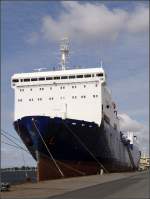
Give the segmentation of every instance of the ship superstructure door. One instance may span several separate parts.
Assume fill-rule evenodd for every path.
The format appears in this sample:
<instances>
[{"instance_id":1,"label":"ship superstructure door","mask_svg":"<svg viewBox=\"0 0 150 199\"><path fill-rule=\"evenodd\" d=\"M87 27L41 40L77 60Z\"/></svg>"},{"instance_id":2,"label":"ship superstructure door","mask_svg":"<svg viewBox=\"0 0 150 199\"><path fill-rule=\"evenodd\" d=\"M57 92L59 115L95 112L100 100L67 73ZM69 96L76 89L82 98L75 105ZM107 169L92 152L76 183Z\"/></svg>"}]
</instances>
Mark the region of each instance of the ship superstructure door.
<instances>
[{"instance_id":1,"label":"ship superstructure door","mask_svg":"<svg viewBox=\"0 0 150 199\"><path fill-rule=\"evenodd\" d=\"M52 117L59 117L63 119L65 119L67 116L67 104L61 103L63 104L55 104L55 108L54 106L51 110L50 108L50 114L48 114Z\"/></svg>"}]
</instances>

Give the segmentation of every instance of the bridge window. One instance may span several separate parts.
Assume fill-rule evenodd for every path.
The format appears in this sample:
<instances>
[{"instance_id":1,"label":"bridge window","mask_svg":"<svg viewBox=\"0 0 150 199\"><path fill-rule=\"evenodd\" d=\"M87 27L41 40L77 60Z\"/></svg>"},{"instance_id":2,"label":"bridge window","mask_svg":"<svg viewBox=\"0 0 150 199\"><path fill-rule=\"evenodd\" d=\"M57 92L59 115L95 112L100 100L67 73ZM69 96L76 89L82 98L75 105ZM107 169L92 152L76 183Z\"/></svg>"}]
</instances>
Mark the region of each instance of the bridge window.
<instances>
[{"instance_id":1,"label":"bridge window","mask_svg":"<svg viewBox=\"0 0 150 199\"><path fill-rule=\"evenodd\" d=\"M79 78L83 78L83 75L78 75L75 77Z\"/></svg>"},{"instance_id":2,"label":"bridge window","mask_svg":"<svg viewBox=\"0 0 150 199\"><path fill-rule=\"evenodd\" d=\"M37 78L31 78L31 81L37 81Z\"/></svg>"},{"instance_id":3,"label":"bridge window","mask_svg":"<svg viewBox=\"0 0 150 199\"><path fill-rule=\"evenodd\" d=\"M75 75L71 75L70 77L69 75L69 79L71 79L75 78Z\"/></svg>"},{"instance_id":4,"label":"bridge window","mask_svg":"<svg viewBox=\"0 0 150 199\"><path fill-rule=\"evenodd\" d=\"M19 82L19 79L13 79L12 82Z\"/></svg>"},{"instance_id":5,"label":"bridge window","mask_svg":"<svg viewBox=\"0 0 150 199\"><path fill-rule=\"evenodd\" d=\"M52 80L54 78L50 77L46 77L46 80Z\"/></svg>"},{"instance_id":6,"label":"bridge window","mask_svg":"<svg viewBox=\"0 0 150 199\"><path fill-rule=\"evenodd\" d=\"M45 77L43 77L39 78L40 81L44 81L45 79Z\"/></svg>"},{"instance_id":7,"label":"bridge window","mask_svg":"<svg viewBox=\"0 0 150 199\"><path fill-rule=\"evenodd\" d=\"M98 77L103 76L103 73L99 73L95 75Z\"/></svg>"},{"instance_id":8,"label":"bridge window","mask_svg":"<svg viewBox=\"0 0 150 199\"><path fill-rule=\"evenodd\" d=\"M25 81L23 82L29 82L31 80L28 78L23 80Z\"/></svg>"},{"instance_id":9,"label":"bridge window","mask_svg":"<svg viewBox=\"0 0 150 199\"><path fill-rule=\"evenodd\" d=\"M86 78L91 77L91 74L87 74L83 76Z\"/></svg>"},{"instance_id":10,"label":"bridge window","mask_svg":"<svg viewBox=\"0 0 150 199\"><path fill-rule=\"evenodd\" d=\"M61 78L59 76L55 76L54 79L56 80Z\"/></svg>"},{"instance_id":11,"label":"bridge window","mask_svg":"<svg viewBox=\"0 0 150 199\"><path fill-rule=\"evenodd\" d=\"M66 76L62 76L61 79L68 79L68 77Z\"/></svg>"}]
</instances>

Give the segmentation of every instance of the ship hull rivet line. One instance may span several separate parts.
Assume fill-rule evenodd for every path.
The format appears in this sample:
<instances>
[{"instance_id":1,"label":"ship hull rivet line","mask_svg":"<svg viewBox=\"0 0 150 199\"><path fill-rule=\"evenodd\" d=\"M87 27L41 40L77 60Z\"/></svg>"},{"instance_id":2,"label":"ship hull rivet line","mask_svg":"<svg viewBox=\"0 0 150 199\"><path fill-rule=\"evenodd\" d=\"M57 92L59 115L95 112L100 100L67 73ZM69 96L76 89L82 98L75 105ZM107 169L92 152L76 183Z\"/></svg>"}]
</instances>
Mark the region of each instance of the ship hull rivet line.
<instances>
[{"instance_id":1,"label":"ship hull rivet line","mask_svg":"<svg viewBox=\"0 0 150 199\"><path fill-rule=\"evenodd\" d=\"M62 171L54 158L49 149L43 138L43 137L40 132L40 131L35 122L35 120L36 119L32 118L32 122L41 139L43 143L45 146L45 147L51 158L54 163L54 164L59 172L62 178L63 177L64 178L65 177Z\"/></svg>"},{"instance_id":2,"label":"ship hull rivet line","mask_svg":"<svg viewBox=\"0 0 150 199\"><path fill-rule=\"evenodd\" d=\"M101 168L107 173L110 173L108 171L99 161L94 155L83 142L76 134L77 133L74 133L70 127L65 123L63 122L64 125L69 131L76 139L83 147L90 155L97 163L100 167Z\"/></svg>"}]
</instances>

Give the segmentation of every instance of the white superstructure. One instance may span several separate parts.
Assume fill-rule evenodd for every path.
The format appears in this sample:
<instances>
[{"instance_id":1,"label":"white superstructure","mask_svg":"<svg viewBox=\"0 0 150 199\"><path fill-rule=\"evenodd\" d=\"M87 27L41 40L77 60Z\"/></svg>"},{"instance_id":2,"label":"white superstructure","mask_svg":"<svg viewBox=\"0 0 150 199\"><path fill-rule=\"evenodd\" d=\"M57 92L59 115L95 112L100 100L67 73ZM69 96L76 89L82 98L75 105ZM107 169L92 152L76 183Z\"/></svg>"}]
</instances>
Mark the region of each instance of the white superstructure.
<instances>
[{"instance_id":1,"label":"white superstructure","mask_svg":"<svg viewBox=\"0 0 150 199\"><path fill-rule=\"evenodd\" d=\"M76 69L66 70L65 63L65 58L66 52L68 55L68 49L65 45L65 54L62 48L62 70L54 71L35 72L27 73L14 74L12 77L12 87L15 91L15 120L19 119L25 116L43 115L45 116L67 118L87 121L96 123L100 126L102 117L115 128L119 128L118 123L117 111L116 110L115 105L112 101L110 92L106 85L106 77L104 69L102 67L98 68Z\"/></svg>"}]
</instances>

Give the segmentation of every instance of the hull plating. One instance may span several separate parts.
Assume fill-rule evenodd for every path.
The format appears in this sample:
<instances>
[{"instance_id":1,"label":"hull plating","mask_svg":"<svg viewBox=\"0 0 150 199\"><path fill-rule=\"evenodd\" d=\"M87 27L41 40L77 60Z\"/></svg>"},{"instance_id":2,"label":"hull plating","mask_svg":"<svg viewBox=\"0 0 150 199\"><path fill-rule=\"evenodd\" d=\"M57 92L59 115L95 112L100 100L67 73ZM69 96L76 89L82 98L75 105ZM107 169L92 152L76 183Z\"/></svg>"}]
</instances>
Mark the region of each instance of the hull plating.
<instances>
[{"instance_id":1,"label":"hull plating","mask_svg":"<svg viewBox=\"0 0 150 199\"><path fill-rule=\"evenodd\" d=\"M110 171L125 171L132 170L132 165L129 156L128 152L127 147L121 140L120 132L114 129L104 121L102 121L100 128L97 124L89 122L69 119L53 118L43 116L28 116L14 122L14 125L16 130L34 158L37 159L36 152L37 150L40 156L46 158L49 162L49 155L44 143L45 142L48 148L52 154L54 158L58 161L72 165L76 168L81 170L86 173L91 174L98 172L99 167L97 163L90 154L85 148L86 148L97 158L99 162L103 164L106 169ZM138 166L138 162L140 157L140 153L134 145L133 148L129 146L134 163L136 169ZM41 135L44 141L41 140Z\"/></svg>"}]
</instances>

